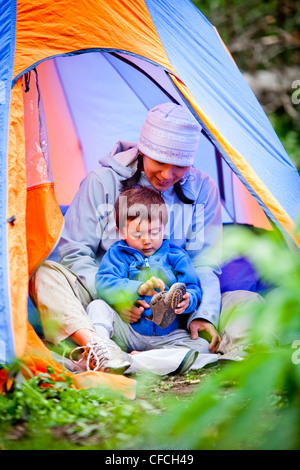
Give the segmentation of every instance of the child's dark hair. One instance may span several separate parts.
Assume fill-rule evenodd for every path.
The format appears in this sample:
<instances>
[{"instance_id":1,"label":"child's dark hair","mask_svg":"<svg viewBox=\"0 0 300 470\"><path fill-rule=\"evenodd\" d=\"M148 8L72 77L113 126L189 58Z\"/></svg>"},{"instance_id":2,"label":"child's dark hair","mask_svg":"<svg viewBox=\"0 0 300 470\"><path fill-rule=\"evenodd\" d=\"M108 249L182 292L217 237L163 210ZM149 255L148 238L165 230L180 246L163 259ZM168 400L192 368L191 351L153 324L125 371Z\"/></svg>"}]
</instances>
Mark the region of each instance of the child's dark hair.
<instances>
[{"instance_id":1,"label":"child's dark hair","mask_svg":"<svg viewBox=\"0 0 300 470\"><path fill-rule=\"evenodd\" d=\"M130 177L126 179L121 182L121 190L123 191L134 188L138 185L141 177L141 175L143 168L143 156L140 152L138 155L137 164L137 169L135 173ZM183 192L180 182L179 181L174 184L174 189L177 196L180 200L186 204L192 204L195 202L194 201L186 197Z\"/></svg>"},{"instance_id":2,"label":"child's dark hair","mask_svg":"<svg viewBox=\"0 0 300 470\"><path fill-rule=\"evenodd\" d=\"M143 220L151 220L157 217L159 217L164 226L168 220L168 213L163 197L156 191L148 187L141 186L136 188L128 189L122 192L117 199L115 205L115 213L116 225L119 230L122 230L128 220L134 220L139 217Z\"/></svg>"}]
</instances>

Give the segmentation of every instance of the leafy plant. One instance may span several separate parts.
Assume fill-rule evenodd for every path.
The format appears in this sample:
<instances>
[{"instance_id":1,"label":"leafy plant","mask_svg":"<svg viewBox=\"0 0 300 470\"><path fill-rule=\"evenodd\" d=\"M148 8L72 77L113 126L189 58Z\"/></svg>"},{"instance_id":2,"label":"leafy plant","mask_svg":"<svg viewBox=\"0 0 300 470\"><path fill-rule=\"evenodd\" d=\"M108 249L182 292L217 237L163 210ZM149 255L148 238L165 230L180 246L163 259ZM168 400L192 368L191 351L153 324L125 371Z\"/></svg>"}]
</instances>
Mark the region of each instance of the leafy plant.
<instances>
[{"instance_id":1,"label":"leafy plant","mask_svg":"<svg viewBox=\"0 0 300 470\"><path fill-rule=\"evenodd\" d=\"M125 446L141 420L142 403L135 403L99 388L76 390L72 384L72 380L54 381L51 377L52 371L50 367L47 374L40 374L26 381L21 379L15 380L11 391L4 395L0 395L0 442L5 449L10 449L20 445L21 438L21 449L29 444L31 448L77 448L90 446L102 449L112 448L116 449Z\"/></svg>"},{"instance_id":2,"label":"leafy plant","mask_svg":"<svg viewBox=\"0 0 300 470\"><path fill-rule=\"evenodd\" d=\"M300 262L299 251L288 248L276 231L259 235L244 229L227 230L225 241L225 251L232 253L232 246L238 254L246 252L264 279L276 287L266 295L266 302L246 308L239 314L253 316L253 331L249 357L244 361L227 365L215 374L208 376L200 385L199 390L191 400L182 404L174 403L166 414L154 421L146 438L138 439L135 444L141 448L182 449L299 449L300 445L300 299L299 291L300 279Z\"/></svg>"}]
</instances>

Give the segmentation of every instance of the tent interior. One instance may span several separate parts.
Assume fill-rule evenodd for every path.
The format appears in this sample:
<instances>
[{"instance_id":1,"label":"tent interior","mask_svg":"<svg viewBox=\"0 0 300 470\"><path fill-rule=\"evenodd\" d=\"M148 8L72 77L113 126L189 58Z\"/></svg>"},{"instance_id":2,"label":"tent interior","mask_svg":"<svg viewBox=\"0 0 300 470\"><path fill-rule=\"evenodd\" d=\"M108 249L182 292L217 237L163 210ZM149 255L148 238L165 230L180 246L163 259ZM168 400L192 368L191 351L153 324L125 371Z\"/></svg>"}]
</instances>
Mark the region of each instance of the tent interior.
<instances>
[{"instance_id":1,"label":"tent interior","mask_svg":"<svg viewBox=\"0 0 300 470\"><path fill-rule=\"evenodd\" d=\"M28 74L23 75L24 121L25 131L27 177L27 187L54 180L56 198L64 214L72 200L83 178L92 170L99 165L99 159L107 155L118 141L137 142L140 130L149 109L160 103L171 101L185 105L192 111L164 69L148 61L129 54L98 51L57 57L44 61ZM272 228L268 219L261 207L225 161L202 128L200 143L193 165L212 177L218 186L222 205L223 224L244 224L268 230ZM245 259L240 258L223 271L223 289L238 276L240 288L256 289L259 281L252 267ZM43 336L39 314L28 299L28 316L30 322L40 336ZM59 261L57 247L50 253L50 258Z\"/></svg>"},{"instance_id":2,"label":"tent interior","mask_svg":"<svg viewBox=\"0 0 300 470\"><path fill-rule=\"evenodd\" d=\"M48 164L48 178L53 176L56 197L60 206L69 206L82 180L87 173L99 165L98 160L107 155L118 141L137 142L140 130L149 109L160 103L171 101L185 105L186 102L174 85L167 72L161 67L133 55L103 51L97 51L52 58L39 64L25 79L27 86L23 86L25 125L27 170L28 186L37 184L44 165ZM193 165L212 177L218 185L222 203L223 223L239 223L267 229L271 228L269 221L261 207L224 160L203 129L199 147ZM34 120L29 118L35 102L39 121L37 132L40 134L34 138L32 128ZM35 165L38 171L31 172L28 165L32 165L34 152L41 161L41 165ZM36 145L39 140L41 145Z\"/></svg>"}]
</instances>

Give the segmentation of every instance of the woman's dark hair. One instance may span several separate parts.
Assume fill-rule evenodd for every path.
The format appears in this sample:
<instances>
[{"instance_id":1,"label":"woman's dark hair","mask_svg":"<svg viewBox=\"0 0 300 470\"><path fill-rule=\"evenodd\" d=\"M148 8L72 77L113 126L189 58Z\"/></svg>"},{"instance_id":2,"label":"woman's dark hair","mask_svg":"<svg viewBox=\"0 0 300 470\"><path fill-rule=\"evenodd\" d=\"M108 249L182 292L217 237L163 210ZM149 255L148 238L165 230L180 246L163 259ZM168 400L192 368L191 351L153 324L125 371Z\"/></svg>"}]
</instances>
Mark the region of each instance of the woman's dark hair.
<instances>
[{"instance_id":1,"label":"woman's dark hair","mask_svg":"<svg viewBox=\"0 0 300 470\"><path fill-rule=\"evenodd\" d=\"M121 182L121 192L125 191L125 190L134 188L138 185L140 180L143 167L143 155L139 153L138 156L137 161L137 169L135 173L130 177L126 179ZM186 197L183 192L182 188L179 181L174 184L174 189L177 196L183 203L188 204L192 204L195 202L194 201Z\"/></svg>"},{"instance_id":2,"label":"woman's dark hair","mask_svg":"<svg viewBox=\"0 0 300 470\"><path fill-rule=\"evenodd\" d=\"M122 192L126 190L135 188L138 184L141 177L141 175L143 167L143 155L139 153L138 155L137 162L137 169L135 173L130 177L122 181L121 182L121 190Z\"/></svg>"}]
</instances>

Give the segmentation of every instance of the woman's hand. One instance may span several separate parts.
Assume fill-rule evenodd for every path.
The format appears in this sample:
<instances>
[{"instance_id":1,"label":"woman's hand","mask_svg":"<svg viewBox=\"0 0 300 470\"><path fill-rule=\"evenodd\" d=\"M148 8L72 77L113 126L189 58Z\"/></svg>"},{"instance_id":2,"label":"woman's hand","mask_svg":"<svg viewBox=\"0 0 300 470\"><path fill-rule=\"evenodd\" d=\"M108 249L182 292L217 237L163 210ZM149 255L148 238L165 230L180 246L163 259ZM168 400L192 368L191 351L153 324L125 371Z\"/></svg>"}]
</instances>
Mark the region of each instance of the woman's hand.
<instances>
[{"instance_id":1,"label":"woman's hand","mask_svg":"<svg viewBox=\"0 0 300 470\"><path fill-rule=\"evenodd\" d=\"M191 322L190 325L191 338L196 340L199 336L199 333L203 332L204 333L203 337L205 337L205 333L208 337L207 340L210 342L209 349L212 354L216 353L219 347L221 340L221 338L213 324L206 320L202 319L196 319Z\"/></svg>"}]
</instances>

